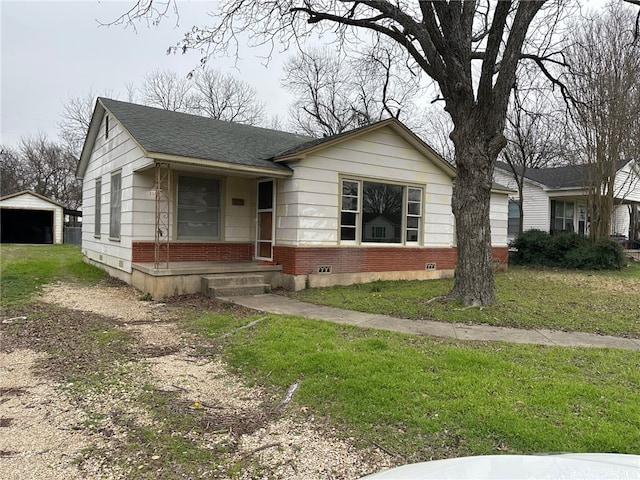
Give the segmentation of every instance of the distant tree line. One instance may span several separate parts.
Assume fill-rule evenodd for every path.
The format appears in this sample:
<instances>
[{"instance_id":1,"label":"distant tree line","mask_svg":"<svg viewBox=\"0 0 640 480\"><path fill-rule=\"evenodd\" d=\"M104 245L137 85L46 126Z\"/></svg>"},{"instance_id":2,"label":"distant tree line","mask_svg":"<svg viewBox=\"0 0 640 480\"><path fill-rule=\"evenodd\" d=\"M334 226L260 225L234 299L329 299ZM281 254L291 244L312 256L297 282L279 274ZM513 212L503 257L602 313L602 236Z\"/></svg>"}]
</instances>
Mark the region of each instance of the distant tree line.
<instances>
[{"instance_id":1,"label":"distant tree line","mask_svg":"<svg viewBox=\"0 0 640 480\"><path fill-rule=\"evenodd\" d=\"M611 208L611 170L621 156L640 159L640 41L634 36L636 19L630 7L613 2L600 12L594 12L564 26L567 33L555 46L567 61L556 64L553 73L557 81L550 84L533 62L521 62L511 95L505 130L507 142L500 158L510 165L521 195L524 176L527 170L567 163L593 163L591 183L599 185L592 199L593 206L604 213ZM184 76L169 70L156 70L144 76L139 85L126 84L126 100L160 108L246 124L291 131L317 137L333 135L390 117L399 118L451 162L455 160L450 134L452 121L433 94L429 103L429 89L417 68L407 68L410 63L405 52L395 44L378 37L370 47L351 52L327 48L311 48L291 56L284 65L281 84L294 98L286 118L269 117L264 104L253 87L243 80L205 65ZM58 139L50 139L41 134L20 139L18 147L0 146L0 195L23 190L31 190L73 208L81 207L81 187L75 179L75 171L98 93L89 90L63 100ZM608 225L599 225L597 231L608 232ZM100 96L113 97L113 92L105 91ZM519 204L521 209L525 199L521 196Z\"/></svg>"}]
</instances>

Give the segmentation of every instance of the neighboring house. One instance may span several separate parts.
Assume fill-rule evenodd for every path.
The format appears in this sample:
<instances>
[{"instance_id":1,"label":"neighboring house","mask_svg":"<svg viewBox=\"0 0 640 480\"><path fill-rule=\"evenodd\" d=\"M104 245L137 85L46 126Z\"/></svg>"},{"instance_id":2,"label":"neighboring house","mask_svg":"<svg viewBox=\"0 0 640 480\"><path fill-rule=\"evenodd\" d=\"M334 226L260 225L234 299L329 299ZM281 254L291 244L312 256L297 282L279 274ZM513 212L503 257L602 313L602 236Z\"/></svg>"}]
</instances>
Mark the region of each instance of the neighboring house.
<instances>
[{"instance_id":1,"label":"neighboring house","mask_svg":"<svg viewBox=\"0 0 640 480\"><path fill-rule=\"evenodd\" d=\"M1 243L46 244L58 244L63 243L63 233L65 209L61 204L43 196L29 191L24 191L0 197L0 214L1 224L0 231Z\"/></svg>"},{"instance_id":2,"label":"neighboring house","mask_svg":"<svg viewBox=\"0 0 640 480\"><path fill-rule=\"evenodd\" d=\"M588 234L590 217L588 210L588 200L589 194L587 165L568 165L559 167L543 168L532 168L525 171L523 191L523 231L537 229L552 233L567 231ZM623 160L618 163L615 184L614 210L612 214L612 236L628 238L632 240L640 240L634 237L638 235L637 219L640 206L640 166L635 160ZM518 191L510 194L509 209L509 241L517 236L519 229ZM517 190L517 186L511 169L506 163L497 162L494 177L495 181Z\"/></svg>"},{"instance_id":3,"label":"neighboring house","mask_svg":"<svg viewBox=\"0 0 640 480\"><path fill-rule=\"evenodd\" d=\"M451 208L452 185L456 170L400 122L390 119L338 135L320 139L98 98L76 175L83 180L83 231L82 250L86 260L155 297L201 291L200 277L215 272L262 271L268 284L297 290L310 286L356 283L382 279L422 279L452 276L456 260L455 226ZM495 262L507 262L507 189L496 187L492 195L491 225Z\"/></svg>"}]
</instances>

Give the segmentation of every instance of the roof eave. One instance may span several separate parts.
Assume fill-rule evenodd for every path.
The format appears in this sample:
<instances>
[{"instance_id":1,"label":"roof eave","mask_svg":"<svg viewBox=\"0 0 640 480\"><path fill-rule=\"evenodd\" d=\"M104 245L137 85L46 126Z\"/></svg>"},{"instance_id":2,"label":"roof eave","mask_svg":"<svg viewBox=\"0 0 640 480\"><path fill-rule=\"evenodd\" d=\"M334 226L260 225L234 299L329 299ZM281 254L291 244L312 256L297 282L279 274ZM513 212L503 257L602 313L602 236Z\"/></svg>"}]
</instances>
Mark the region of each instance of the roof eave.
<instances>
[{"instance_id":1,"label":"roof eave","mask_svg":"<svg viewBox=\"0 0 640 480\"><path fill-rule=\"evenodd\" d=\"M234 172L250 173L250 174L263 176L285 178L292 177L293 171L285 165L280 168L271 168L240 164L226 162L192 157L188 157L158 152L147 152L147 157L157 161L163 161L174 164L188 165Z\"/></svg>"},{"instance_id":2,"label":"roof eave","mask_svg":"<svg viewBox=\"0 0 640 480\"><path fill-rule=\"evenodd\" d=\"M105 112L105 108L101 103L99 97L96 102L82 150L76 171L76 177L79 181L83 179L92 153Z\"/></svg>"}]
</instances>

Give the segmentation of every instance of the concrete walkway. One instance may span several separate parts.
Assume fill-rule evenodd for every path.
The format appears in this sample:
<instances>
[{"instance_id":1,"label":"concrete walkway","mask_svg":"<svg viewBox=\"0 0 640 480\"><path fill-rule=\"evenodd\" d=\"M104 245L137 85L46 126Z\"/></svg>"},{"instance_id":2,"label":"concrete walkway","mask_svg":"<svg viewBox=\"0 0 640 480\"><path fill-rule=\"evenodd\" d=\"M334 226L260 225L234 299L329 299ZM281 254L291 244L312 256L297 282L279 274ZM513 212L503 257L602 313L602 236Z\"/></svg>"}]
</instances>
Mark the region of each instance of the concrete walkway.
<instances>
[{"instance_id":1,"label":"concrete walkway","mask_svg":"<svg viewBox=\"0 0 640 480\"><path fill-rule=\"evenodd\" d=\"M542 329L521 329L480 325L456 324L422 320L411 320L316 305L299 301L285 296L267 294L251 296L237 296L225 298L226 301L264 312L293 315L368 328L373 328L405 333L452 338L459 340L494 341L555 346L576 347L606 347L640 351L640 339L626 338L578 332L570 332Z\"/></svg>"}]
</instances>

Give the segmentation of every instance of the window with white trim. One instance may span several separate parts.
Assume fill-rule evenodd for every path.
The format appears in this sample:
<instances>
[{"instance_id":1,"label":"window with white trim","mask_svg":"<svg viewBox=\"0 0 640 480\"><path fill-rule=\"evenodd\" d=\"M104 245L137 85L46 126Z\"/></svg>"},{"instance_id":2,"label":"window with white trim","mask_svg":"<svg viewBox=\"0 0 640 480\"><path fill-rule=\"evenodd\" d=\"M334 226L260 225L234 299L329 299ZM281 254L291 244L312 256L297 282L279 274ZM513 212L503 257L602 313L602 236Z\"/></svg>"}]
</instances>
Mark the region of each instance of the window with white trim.
<instances>
[{"instance_id":1,"label":"window with white trim","mask_svg":"<svg viewBox=\"0 0 640 480\"><path fill-rule=\"evenodd\" d=\"M110 197L110 222L109 237L113 239L119 239L121 232L121 195L122 185L121 172L111 174Z\"/></svg>"},{"instance_id":2,"label":"window with white trim","mask_svg":"<svg viewBox=\"0 0 640 480\"><path fill-rule=\"evenodd\" d=\"M221 183L219 179L198 177L180 176L178 180L177 197L177 239L219 240L221 228Z\"/></svg>"},{"instance_id":3,"label":"window with white trim","mask_svg":"<svg viewBox=\"0 0 640 480\"><path fill-rule=\"evenodd\" d=\"M411 186L373 181L349 179L343 179L341 185L340 240L344 242L413 244L419 243L423 211L423 189Z\"/></svg>"}]
</instances>

